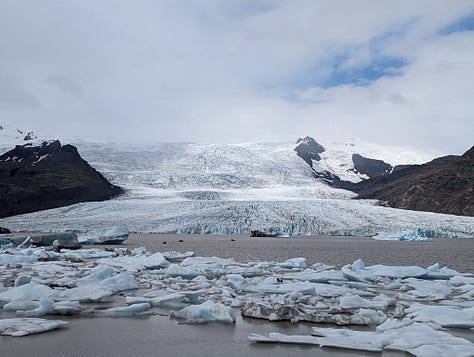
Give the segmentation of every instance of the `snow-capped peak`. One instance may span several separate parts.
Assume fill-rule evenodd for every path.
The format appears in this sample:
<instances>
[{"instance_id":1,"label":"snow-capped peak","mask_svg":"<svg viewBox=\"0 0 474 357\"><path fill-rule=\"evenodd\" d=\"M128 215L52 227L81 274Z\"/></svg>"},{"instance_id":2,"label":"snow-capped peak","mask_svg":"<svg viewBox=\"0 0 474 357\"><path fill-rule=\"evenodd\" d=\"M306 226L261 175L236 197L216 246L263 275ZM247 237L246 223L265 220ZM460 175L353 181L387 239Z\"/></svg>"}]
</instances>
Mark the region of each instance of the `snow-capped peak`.
<instances>
[{"instance_id":1,"label":"snow-capped peak","mask_svg":"<svg viewBox=\"0 0 474 357\"><path fill-rule=\"evenodd\" d=\"M295 149L299 156L309 164L316 174L326 178L336 176L343 181L358 182L368 178L367 172L356 168L355 159L362 159L372 163L373 165L378 164L382 166L378 171L389 173L393 167L400 165L419 164L427 162L440 155L440 153L434 151L427 153L401 147L396 147L370 143L357 139L353 139L349 142L323 142L322 144L308 136L298 140Z\"/></svg>"},{"instance_id":2,"label":"snow-capped peak","mask_svg":"<svg viewBox=\"0 0 474 357\"><path fill-rule=\"evenodd\" d=\"M28 146L41 147L45 141L50 143L55 140L47 139L38 135L32 130L27 130L19 128L7 123L0 123L0 155L12 149L18 145L23 145L27 144Z\"/></svg>"}]
</instances>

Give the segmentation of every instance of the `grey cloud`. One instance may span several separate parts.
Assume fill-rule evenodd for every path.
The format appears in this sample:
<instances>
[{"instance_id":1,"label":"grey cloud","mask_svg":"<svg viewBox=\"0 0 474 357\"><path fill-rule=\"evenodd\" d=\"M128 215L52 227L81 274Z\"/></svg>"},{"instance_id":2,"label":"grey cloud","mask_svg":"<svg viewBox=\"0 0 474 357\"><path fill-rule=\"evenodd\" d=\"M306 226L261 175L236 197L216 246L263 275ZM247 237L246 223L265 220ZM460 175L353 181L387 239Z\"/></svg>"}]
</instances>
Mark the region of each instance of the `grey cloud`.
<instances>
[{"instance_id":1,"label":"grey cloud","mask_svg":"<svg viewBox=\"0 0 474 357\"><path fill-rule=\"evenodd\" d=\"M41 104L39 99L33 94L26 89L24 89L19 81L9 76L5 76L0 74L0 111L15 111L13 112L22 111L36 109L41 109Z\"/></svg>"},{"instance_id":2,"label":"grey cloud","mask_svg":"<svg viewBox=\"0 0 474 357\"><path fill-rule=\"evenodd\" d=\"M84 90L80 83L70 78L65 77L60 75L51 74L45 79L45 83L49 84L61 90L78 97L82 97L84 93Z\"/></svg>"}]
</instances>

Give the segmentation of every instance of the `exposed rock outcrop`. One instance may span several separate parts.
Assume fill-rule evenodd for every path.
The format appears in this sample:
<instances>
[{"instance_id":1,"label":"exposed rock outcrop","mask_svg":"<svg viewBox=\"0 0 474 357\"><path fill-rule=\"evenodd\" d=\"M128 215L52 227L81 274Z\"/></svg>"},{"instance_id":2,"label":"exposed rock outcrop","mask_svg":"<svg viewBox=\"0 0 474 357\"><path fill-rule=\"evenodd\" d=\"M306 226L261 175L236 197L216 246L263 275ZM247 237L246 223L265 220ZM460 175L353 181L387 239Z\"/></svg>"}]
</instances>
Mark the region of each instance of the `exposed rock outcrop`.
<instances>
[{"instance_id":1,"label":"exposed rock outcrop","mask_svg":"<svg viewBox=\"0 0 474 357\"><path fill-rule=\"evenodd\" d=\"M353 154L352 159L354 166L355 171L359 173L367 175L370 178L386 175L390 173L392 169L392 166L382 160L367 158L361 155L357 154Z\"/></svg>"},{"instance_id":2,"label":"exposed rock outcrop","mask_svg":"<svg viewBox=\"0 0 474 357\"><path fill-rule=\"evenodd\" d=\"M325 148L314 140L312 137L307 136L304 138L299 138L296 143L297 145L294 149L301 158L311 166L313 160L317 161L321 160L321 156L319 154L325 151Z\"/></svg>"},{"instance_id":3,"label":"exposed rock outcrop","mask_svg":"<svg viewBox=\"0 0 474 357\"><path fill-rule=\"evenodd\" d=\"M461 156L449 156L436 159L426 164L409 166L395 171L391 174L377 177L352 185L348 188L360 194L357 198L373 198L385 202L388 206L405 209L470 216L474 216L474 147Z\"/></svg>"},{"instance_id":4,"label":"exposed rock outcrop","mask_svg":"<svg viewBox=\"0 0 474 357\"><path fill-rule=\"evenodd\" d=\"M110 184L104 177L81 158L76 148L71 145L63 145L57 140L35 145L31 143L16 147L12 150L0 156L0 217L8 216L64 206L80 202L106 200L123 192L121 188Z\"/></svg>"}]
</instances>

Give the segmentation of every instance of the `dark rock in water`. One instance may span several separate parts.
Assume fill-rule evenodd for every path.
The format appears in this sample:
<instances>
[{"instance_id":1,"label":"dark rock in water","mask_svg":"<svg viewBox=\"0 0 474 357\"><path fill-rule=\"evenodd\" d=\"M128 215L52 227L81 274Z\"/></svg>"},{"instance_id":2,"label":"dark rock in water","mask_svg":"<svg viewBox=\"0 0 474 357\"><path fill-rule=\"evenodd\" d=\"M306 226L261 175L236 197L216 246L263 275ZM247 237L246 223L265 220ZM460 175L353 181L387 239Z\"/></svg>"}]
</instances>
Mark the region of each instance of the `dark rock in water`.
<instances>
[{"instance_id":1,"label":"dark rock in water","mask_svg":"<svg viewBox=\"0 0 474 357\"><path fill-rule=\"evenodd\" d=\"M0 228L0 234L10 234L12 233L9 229L1 227Z\"/></svg>"},{"instance_id":2,"label":"dark rock in water","mask_svg":"<svg viewBox=\"0 0 474 357\"><path fill-rule=\"evenodd\" d=\"M0 218L8 216L64 206L80 202L106 200L122 193L122 189L109 183L104 177L81 158L76 148L71 145L61 145L59 141L52 141L36 146L31 143L21 146L17 146L12 150L0 156Z\"/></svg>"},{"instance_id":3,"label":"dark rock in water","mask_svg":"<svg viewBox=\"0 0 474 357\"><path fill-rule=\"evenodd\" d=\"M359 173L369 176L369 178L386 175L390 173L392 169L391 165L381 160L372 159L364 157L358 154L352 154L352 160L354 164L354 169Z\"/></svg>"},{"instance_id":4,"label":"dark rock in water","mask_svg":"<svg viewBox=\"0 0 474 357\"><path fill-rule=\"evenodd\" d=\"M313 160L317 161L321 160L321 156L319 154L325 151L325 148L314 140L312 137L308 136L304 138L299 138L296 143L297 143L295 150L300 157L312 167L312 162Z\"/></svg>"},{"instance_id":5,"label":"dark rock in water","mask_svg":"<svg viewBox=\"0 0 474 357\"><path fill-rule=\"evenodd\" d=\"M470 216L474 216L474 147L461 156L449 156L436 159L426 164L409 166L398 170L389 175L372 178L353 185L349 189L360 194L358 198L369 199L377 199L385 202L388 206L405 209Z\"/></svg>"},{"instance_id":6,"label":"dark rock in water","mask_svg":"<svg viewBox=\"0 0 474 357\"><path fill-rule=\"evenodd\" d=\"M290 234L288 233L268 233L258 230L251 230L250 236L253 237L269 237L286 238L290 238Z\"/></svg>"},{"instance_id":7,"label":"dark rock in water","mask_svg":"<svg viewBox=\"0 0 474 357\"><path fill-rule=\"evenodd\" d=\"M277 235L275 234L265 233L265 232L257 230L251 230L250 236L253 237L274 237Z\"/></svg>"},{"instance_id":8,"label":"dark rock in water","mask_svg":"<svg viewBox=\"0 0 474 357\"><path fill-rule=\"evenodd\" d=\"M9 238L10 242L16 245L25 244L30 244L40 246L52 246L56 240L68 243L78 243L77 236L75 233L49 233L47 234L41 234L33 236L21 236L13 237Z\"/></svg>"}]
</instances>

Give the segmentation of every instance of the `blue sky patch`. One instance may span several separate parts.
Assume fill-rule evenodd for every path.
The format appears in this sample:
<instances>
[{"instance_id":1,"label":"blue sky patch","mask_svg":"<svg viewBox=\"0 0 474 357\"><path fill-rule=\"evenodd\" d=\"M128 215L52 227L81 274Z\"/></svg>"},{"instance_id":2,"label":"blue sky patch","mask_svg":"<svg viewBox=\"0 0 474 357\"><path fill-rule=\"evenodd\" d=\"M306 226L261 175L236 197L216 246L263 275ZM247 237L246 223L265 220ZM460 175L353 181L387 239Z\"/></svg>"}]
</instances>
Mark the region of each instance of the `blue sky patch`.
<instances>
[{"instance_id":1,"label":"blue sky patch","mask_svg":"<svg viewBox=\"0 0 474 357\"><path fill-rule=\"evenodd\" d=\"M408 62L401 58L382 57L378 58L375 58L368 64L356 68L352 68L347 70L338 68L338 66L335 66L331 76L321 85L323 88L327 88L345 84L350 84L360 86L365 86L378 79L385 76L390 76L399 75L402 69Z\"/></svg>"},{"instance_id":2,"label":"blue sky patch","mask_svg":"<svg viewBox=\"0 0 474 357\"><path fill-rule=\"evenodd\" d=\"M448 35L456 32L467 31L474 31L474 13L472 13L467 16L454 23L447 26L440 30L439 33L441 35Z\"/></svg>"}]
</instances>

